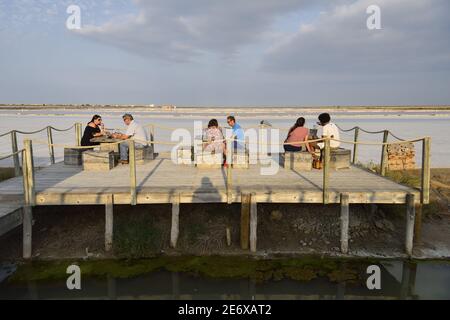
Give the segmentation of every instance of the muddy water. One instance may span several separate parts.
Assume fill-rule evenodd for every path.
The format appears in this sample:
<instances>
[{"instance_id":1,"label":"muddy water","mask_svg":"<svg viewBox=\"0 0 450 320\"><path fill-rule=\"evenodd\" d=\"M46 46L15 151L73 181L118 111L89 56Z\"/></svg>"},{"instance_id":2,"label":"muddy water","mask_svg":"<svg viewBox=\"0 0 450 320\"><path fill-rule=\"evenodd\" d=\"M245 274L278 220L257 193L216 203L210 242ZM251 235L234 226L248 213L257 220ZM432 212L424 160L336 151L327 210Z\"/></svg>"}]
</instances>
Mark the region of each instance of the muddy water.
<instances>
[{"instance_id":1,"label":"muddy water","mask_svg":"<svg viewBox=\"0 0 450 320\"><path fill-rule=\"evenodd\" d=\"M182 299L211 299L232 300L236 299L259 300L268 300L279 299L290 300L315 299L450 299L450 262L422 262L416 263L397 261L390 261L374 264L380 267L381 273L380 284L381 290L368 290L367 285L367 274L356 280L330 281L328 277L321 276L309 281L299 281L285 278L276 280L272 279L262 281L246 278L214 278L179 272L157 271L143 274L128 278L115 278L111 276L95 277L82 277L82 290L71 291L67 289L65 279L58 280L28 281L19 282L4 280L0 284L0 299L142 299L146 300L159 299L177 300ZM3 268L3 275L9 270L14 272L14 267L8 266Z\"/></svg>"}]
</instances>

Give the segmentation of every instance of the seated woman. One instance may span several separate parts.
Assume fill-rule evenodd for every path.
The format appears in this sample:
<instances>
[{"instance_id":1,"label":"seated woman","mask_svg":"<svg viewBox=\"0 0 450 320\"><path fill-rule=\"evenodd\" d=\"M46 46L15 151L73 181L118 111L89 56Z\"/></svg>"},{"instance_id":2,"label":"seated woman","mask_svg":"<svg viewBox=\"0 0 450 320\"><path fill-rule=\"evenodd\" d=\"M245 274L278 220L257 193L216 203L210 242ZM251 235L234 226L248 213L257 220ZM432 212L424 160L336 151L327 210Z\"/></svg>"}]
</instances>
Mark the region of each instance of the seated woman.
<instances>
[{"instance_id":1,"label":"seated woman","mask_svg":"<svg viewBox=\"0 0 450 320\"><path fill-rule=\"evenodd\" d=\"M103 128L102 120L101 116L97 115L94 115L92 119L88 124L85 129L83 136L81 140L81 146L92 146L99 145L99 143L92 143L90 140L96 137L100 137L104 135L103 132Z\"/></svg>"},{"instance_id":2,"label":"seated woman","mask_svg":"<svg viewBox=\"0 0 450 320\"><path fill-rule=\"evenodd\" d=\"M204 140L206 141L204 145L204 151L213 153L217 154L224 153L225 148L224 137L222 131L219 127L217 119L212 119L209 123L207 128L204 133Z\"/></svg>"},{"instance_id":3,"label":"seated woman","mask_svg":"<svg viewBox=\"0 0 450 320\"><path fill-rule=\"evenodd\" d=\"M304 144L300 144L299 142L308 141L309 134L309 130L304 127L305 119L302 117L297 120L295 125L291 128L285 141L285 143L293 143L291 144L284 144L284 148L286 152L300 152L304 149L311 153L311 149L308 143Z\"/></svg>"}]
</instances>

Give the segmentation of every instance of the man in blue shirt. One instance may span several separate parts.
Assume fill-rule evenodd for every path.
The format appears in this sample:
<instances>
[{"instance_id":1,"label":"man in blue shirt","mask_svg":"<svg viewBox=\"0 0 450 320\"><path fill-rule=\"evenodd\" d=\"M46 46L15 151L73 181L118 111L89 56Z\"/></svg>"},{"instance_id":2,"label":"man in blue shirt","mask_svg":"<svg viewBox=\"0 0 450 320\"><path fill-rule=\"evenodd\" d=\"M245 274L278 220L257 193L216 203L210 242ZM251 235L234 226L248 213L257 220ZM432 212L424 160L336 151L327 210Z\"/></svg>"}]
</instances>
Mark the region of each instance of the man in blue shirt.
<instances>
[{"instance_id":1,"label":"man in blue shirt","mask_svg":"<svg viewBox=\"0 0 450 320\"><path fill-rule=\"evenodd\" d=\"M238 149L244 149L245 143L245 136L244 131L241 126L237 123L236 124L236 120L234 116L230 116L226 119L228 124L232 129L232 133L235 138L238 141L235 141L234 146L235 150Z\"/></svg>"}]
</instances>

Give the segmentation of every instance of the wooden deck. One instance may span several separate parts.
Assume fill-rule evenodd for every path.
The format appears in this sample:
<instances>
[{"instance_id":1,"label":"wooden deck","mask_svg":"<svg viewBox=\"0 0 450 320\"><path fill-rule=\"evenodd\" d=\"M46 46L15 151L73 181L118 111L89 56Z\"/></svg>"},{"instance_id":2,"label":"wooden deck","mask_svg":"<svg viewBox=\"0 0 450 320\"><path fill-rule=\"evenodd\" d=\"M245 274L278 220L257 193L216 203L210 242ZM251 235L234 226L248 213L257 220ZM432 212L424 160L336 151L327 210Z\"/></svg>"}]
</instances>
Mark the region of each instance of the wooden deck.
<instances>
[{"instance_id":1,"label":"wooden deck","mask_svg":"<svg viewBox=\"0 0 450 320\"><path fill-rule=\"evenodd\" d=\"M153 161L137 166L137 204L173 203L178 198L180 203L228 203L226 169L201 169L191 166L174 165L169 158L161 157ZM107 203L107 198L113 195L113 204L130 204L131 198L128 166L119 166L108 172L86 172L80 167L72 167L60 163L35 172L36 205L82 205ZM261 175L259 164L246 169L233 169L231 195L232 202L241 202L241 194L253 194L253 201L260 203L323 203L322 185L323 181L323 171L299 172L280 168L276 175ZM419 190L400 185L390 180L357 167L350 169L330 172L329 203L340 203L340 194L349 194L349 203L385 203L400 204L405 203L407 194L414 194L416 201L420 201L420 194ZM23 200L23 179L19 177L0 183L0 202Z\"/></svg>"},{"instance_id":2,"label":"wooden deck","mask_svg":"<svg viewBox=\"0 0 450 320\"><path fill-rule=\"evenodd\" d=\"M6 204L2 203L0 206L0 236L1 236L14 229L22 224L22 206L15 204Z\"/></svg>"}]
</instances>

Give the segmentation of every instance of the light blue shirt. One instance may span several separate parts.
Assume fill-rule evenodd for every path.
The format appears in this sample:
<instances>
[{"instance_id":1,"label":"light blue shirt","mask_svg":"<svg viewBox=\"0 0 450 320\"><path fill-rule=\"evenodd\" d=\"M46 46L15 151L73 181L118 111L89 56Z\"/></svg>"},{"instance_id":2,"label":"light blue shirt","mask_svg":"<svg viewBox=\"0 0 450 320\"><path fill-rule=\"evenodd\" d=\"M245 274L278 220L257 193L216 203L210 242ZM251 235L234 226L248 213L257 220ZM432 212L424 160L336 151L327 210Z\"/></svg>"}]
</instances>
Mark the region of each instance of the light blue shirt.
<instances>
[{"instance_id":1,"label":"light blue shirt","mask_svg":"<svg viewBox=\"0 0 450 320\"><path fill-rule=\"evenodd\" d=\"M236 123L232 129L233 136L235 136L237 141L235 143L234 147L237 148L243 148L245 144L245 136L244 131L240 125Z\"/></svg>"}]
</instances>

